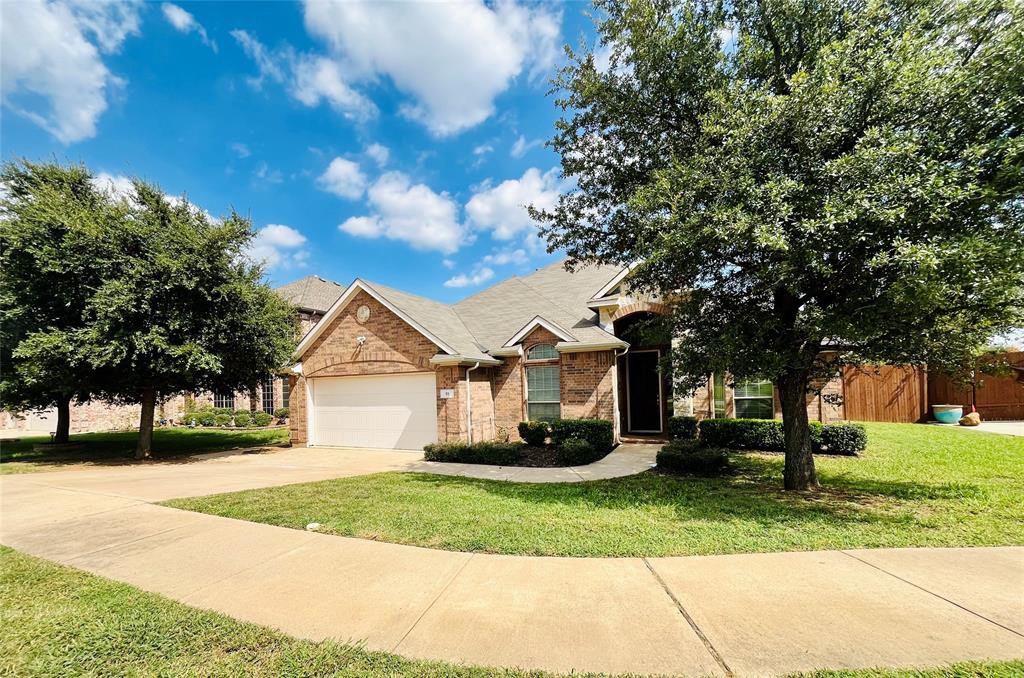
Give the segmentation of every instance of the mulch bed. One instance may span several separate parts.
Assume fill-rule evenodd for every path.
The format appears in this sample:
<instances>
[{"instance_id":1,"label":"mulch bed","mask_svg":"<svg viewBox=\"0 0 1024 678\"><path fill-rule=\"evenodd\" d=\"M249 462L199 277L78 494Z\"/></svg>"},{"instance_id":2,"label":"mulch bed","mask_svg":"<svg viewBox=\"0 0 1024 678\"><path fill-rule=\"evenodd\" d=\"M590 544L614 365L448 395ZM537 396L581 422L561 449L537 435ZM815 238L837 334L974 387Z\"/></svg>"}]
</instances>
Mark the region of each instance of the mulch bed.
<instances>
[{"instance_id":1,"label":"mulch bed","mask_svg":"<svg viewBox=\"0 0 1024 678\"><path fill-rule=\"evenodd\" d=\"M516 466L531 467L564 467L564 465L559 463L557 453L554 448L542 447L526 446L521 451L519 460Z\"/></svg>"}]
</instances>

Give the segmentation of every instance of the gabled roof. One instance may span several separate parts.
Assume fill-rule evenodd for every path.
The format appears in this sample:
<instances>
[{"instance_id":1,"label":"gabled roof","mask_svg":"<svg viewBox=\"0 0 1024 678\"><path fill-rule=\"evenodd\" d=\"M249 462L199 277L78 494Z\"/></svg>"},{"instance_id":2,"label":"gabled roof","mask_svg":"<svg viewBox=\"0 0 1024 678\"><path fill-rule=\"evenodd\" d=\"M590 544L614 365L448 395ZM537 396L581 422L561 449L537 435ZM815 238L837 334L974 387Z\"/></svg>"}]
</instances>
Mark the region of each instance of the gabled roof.
<instances>
[{"instance_id":1,"label":"gabled roof","mask_svg":"<svg viewBox=\"0 0 1024 678\"><path fill-rule=\"evenodd\" d=\"M441 350L434 360L445 365L457 359L495 363L490 351L504 354L536 327L543 326L559 338L559 350L603 350L627 345L599 326L596 313L587 306L590 299L621 272L617 267L588 267L573 273L566 271L561 261L523 277L512 277L451 306L400 290L358 279L336 296L322 320L307 333L295 352L299 359L360 289L370 294L437 346ZM295 286L309 279L327 283L314 275L290 285Z\"/></svg>"},{"instance_id":2,"label":"gabled roof","mask_svg":"<svg viewBox=\"0 0 1024 678\"><path fill-rule=\"evenodd\" d=\"M311 275L276 288L278 294L294 305L304 310L322 314L326 312L342 294L345 288L338 283L324 279L318 276Z\"/></svg>"}]
</instances>

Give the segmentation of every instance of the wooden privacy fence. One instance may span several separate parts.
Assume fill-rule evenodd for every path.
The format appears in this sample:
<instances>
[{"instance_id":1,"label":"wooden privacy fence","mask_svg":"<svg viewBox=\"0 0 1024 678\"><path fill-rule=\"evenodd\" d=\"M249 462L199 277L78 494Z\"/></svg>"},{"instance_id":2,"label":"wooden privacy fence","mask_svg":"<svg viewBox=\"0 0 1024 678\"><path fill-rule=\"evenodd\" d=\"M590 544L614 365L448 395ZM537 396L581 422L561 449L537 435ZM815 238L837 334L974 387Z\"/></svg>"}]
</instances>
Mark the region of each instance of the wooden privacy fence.
<instances>
[{"instance_id":1,"label":"wooden privacy fence","mask_svg":"<svg viewBox=\"0 0 1024 678\"><path fill-rule=\"evenodd\" d=\"M882 365L863 369L845 368L842 375L844 419L855 421L875 421L911 423L926 420L928 413L928 380L926 370L917 367Z\"/></svg>"},{"instance_id":2,"label":"wooden privacy fence","mask_svg":"<svg viewBox=\"0 0 1024 678\"><path fill-rule=\"evenodd\" d=\"M980 379L983 383L976 390L976 401L975 405L983 420L1024 420L1024 385L1017 380L1017 376L1015 374L1005 377L994 377L980 374ZM928 399L930 404L956 404L964 406L965 412L969 412L972 401L972 392L970 386L964 388L957 385L947 376L940 374L932 374L928 384ZM1024 366L1024 352L1009 352L1002 355L1011 365Z\"/></svg>"}]
</instances>

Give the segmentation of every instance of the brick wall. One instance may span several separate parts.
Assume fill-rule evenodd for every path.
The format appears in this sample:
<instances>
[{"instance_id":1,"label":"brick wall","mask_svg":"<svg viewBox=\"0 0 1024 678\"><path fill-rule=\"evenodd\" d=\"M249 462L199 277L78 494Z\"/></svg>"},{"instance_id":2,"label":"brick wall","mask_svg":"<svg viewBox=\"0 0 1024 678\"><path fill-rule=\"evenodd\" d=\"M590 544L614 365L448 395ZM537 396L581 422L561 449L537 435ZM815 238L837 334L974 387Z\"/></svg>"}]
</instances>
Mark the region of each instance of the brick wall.
<instances>
[{"instance_id":1,"label":"brick wall","mask_svg":"<svg viewBox=\"0 0 1024 678\"><path fill-rule=\"evenodd\" d=\"M823 396L831 394L843 395L843 379L838 376L823 383L819 394L812 393L807 395L807 404L808 418L813 421L830 422L844 420L844 406L827 403ZM697 389L692 396L694 417L702 418L714 417L713 389L713 380L709 379L706 385ZM725 393L725 408L727 417L735 417L735 406L732 389L726 386ZM781 407L777 387L773 391L773 407L775 419L782 419ZM687 399L685 395L676 399L675 414L680 415L686 414ZM731 378L727 375L725 379L727 385Z\"/></svg>"},{"instance_id":2,"label":"brick wall","mask_svg":"<svg viewBox=\"0 0 1024 678\"><path fill-rule=\"evenodd\" d=\"M508 430L511 440L519 440L518 429L518 424L526 418L524 386L524 373L520 358L513 356L502 358L504 364L490 369L492 375L495 429L502 428Z\"/></svg>"},{"instance_id":3,"label":"brick wall","mask_svg":"<svg viewBox=\"0 0 1024 678\"><path fill-rule=\"evenodd\" d=\"M615 412L613 371L615 366L614 351L589 352L561 354L561 381L562 418L597 418L613 421Z\"/></svg>"}]
</instances>

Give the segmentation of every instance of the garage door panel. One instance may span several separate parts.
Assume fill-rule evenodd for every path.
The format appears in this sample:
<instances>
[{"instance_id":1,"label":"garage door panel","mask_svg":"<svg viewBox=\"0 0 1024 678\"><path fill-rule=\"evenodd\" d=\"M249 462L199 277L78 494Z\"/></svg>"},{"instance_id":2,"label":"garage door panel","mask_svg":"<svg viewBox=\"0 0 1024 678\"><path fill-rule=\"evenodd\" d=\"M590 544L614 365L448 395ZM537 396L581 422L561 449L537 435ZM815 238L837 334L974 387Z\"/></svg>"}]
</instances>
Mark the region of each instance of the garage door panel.
<instances>
[{"instance_id":1,"label":"garage door panel","mask_svg":"<svg viewBox=\"0 0 1024 678\"><path fill-rule=\"evenodd\" d=\"M398 449L421 449L424 445L436 440L435 378L433 373L417 373L405 375L319 378L311 380L313 423L312 444L325 445Z\"/></svg>"}]
</instances>

